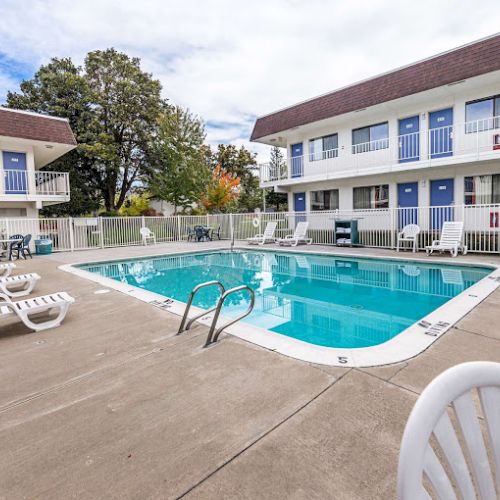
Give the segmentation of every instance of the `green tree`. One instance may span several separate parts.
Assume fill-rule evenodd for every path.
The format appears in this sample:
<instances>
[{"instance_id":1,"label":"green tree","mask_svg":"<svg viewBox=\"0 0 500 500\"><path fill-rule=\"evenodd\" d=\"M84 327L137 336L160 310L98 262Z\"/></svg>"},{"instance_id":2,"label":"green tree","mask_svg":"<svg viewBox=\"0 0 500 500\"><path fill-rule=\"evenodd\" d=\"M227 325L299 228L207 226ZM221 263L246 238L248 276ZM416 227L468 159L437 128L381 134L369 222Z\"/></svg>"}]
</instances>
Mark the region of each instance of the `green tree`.
<instances>
[{"instance_id":1,"label":"green tree","mask_svg":"<svg viewBox=\"0 0 500 500\"><path fill-rule=\"evenodd\" d=\"M274 146L271 150L270 156L269 169L270 177L273 179L280 179L286 176L287 165L283 154L281 148ZM288 200L287 193L277 193L272 189L268 191L267 190L265 195L266 199L266 205L275 207L276 211L287 210L288 206L287 198Z\"/></svg>"},{"instance_id":2,"label":"green tree","mask_svg":"<svg viewBox=\"0 0 500 500\"><path fill-rule=\"evenodd\" d=\"M51 164L50 169L69 171L72 191L72 201L69 206L59 208L72 216L95 209L102 198L107 211L114 211L120 208L134 184L150 171L146 160L162 103L160 95L161 84L148 73L141 70L139 58L132 58L111 48L103 51L98 50L87 54L83 68L74 66L70 59L52 59L48 65L41 67L32 80L21 82L21 93L8 93L7 106L68 118L79 144L77 150Z\"/></svg>"},{"instance_id":3,"label":"green tree","mask_svg":"<svg viewBox=\"0 0 500 500\"><path fill-rule=\"evenodd\" d=\"M149 197L145 192L140 194L133 194L127 197L126 201L118 211L118 215L123 216L138 216L143 214L149 207Z\"/></svg>"},{"instance_id":4,"label":"green tree","mask_svg":"<svg viewBox=\"0 0 500 500\"><path fill-rule=\"evenodd\" d=\"M149 172L148 154L161 108L161 86L158 80L154 80L150 74L141 70L139 59L130 57L113 49L90 52L85 61L85 74L90 90L93 114L91 125L93 140L81 146L88 157L93 159L93 170L95 174L91 180L96 189L100 189L107 211L117 210L121 207L134 183Z\"/></svg>"},{"instance_id":5,"label":"green tree","mask_svg":"<svg viewBox=\"0 0 500 500\"><path fill-rule=\"evenodd\" d=\"M239 149L233 145L229 145L219 144L216 151L211 153L211 162L214 166L219 165L227 172L235 175L240 178L241 188L240 196L237 199L234 206L235 210L242 212L250 212L262 206L263 192L259 185L258 170L256 159L256 154L251 152L242 145Z\"/></svg>"},{"instance_id":6,"label":"green tree","mask_svg":"<svg viewBox=\"0 0 500 500\"><path fill-rule=\"evenodd\" d=\"M152 170L147 183L153 198L164 200L172 204L176 213L178 207L186 208L199 200L200 194L204 189L210 178L210 170L206 161L206 151L203 145L205 137L204 123L201 119L178 106L166 106L159 118L157 134L152 148L151 159Z\"/></svg>"}]
</instances>

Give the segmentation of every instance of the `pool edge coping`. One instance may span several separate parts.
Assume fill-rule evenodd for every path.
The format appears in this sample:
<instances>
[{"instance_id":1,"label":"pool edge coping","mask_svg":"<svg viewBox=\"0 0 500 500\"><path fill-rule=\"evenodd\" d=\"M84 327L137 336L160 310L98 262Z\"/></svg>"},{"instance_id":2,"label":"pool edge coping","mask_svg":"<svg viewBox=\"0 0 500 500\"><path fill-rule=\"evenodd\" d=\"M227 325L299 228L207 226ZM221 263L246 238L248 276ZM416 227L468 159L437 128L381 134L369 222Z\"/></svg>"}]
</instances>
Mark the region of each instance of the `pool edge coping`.
<instances>
[{"instance_id":1,"label":"pool edge coping","mask_svg":"<svg viewBox=\"0 0 500 500\"><path fill-rule=\"evenodd\" d=\"M388 365L406 361L422 353L449 331L463 318L500 286L500 266L492 263L455 262L449 258L430 257L424 260L397 256L369 256L353 253L348 255L325 251L301 251L296 247L288 249L279 248L249 247L239 245L233 248L240 251L284 252L335 257L385 260L424 263L438 263L458 267L479 267L491 269L490 273L476 283L425 316L386 342L373 346L353 349L329 347L312 344L256 326L240 322L228 328L224 332L264 348L292 358L320 365L363 368ZM177 316L183 316L186 303L96 274L84 270L75 266L192 254L209 253L229 249L223 246L196 250L177 251L137 257L96 260L60 265L59 269L92 281L158 307ZM213 315L209 314L200 319L199 323L210 326ZM193 306L193 312L202 313L201 309ZM221 316L220 321L230 320Z\"/></svg>"}]
</instances>

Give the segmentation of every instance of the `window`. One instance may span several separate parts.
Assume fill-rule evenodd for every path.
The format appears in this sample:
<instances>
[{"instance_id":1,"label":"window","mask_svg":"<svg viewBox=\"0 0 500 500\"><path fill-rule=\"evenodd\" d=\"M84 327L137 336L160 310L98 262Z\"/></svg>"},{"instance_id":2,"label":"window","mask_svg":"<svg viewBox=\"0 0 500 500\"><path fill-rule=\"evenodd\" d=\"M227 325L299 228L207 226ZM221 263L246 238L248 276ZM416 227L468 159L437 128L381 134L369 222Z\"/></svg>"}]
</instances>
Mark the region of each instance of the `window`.
<instances>
[{"instance_id":1,"label":"window","mask_svg":"<svg viewBox=\"0 0 500 500\"><path fill-rule=\"evenodd\" d=\"M386 184L384 185L361 187L354 188L353 193L353 209L360 209L389 208L389 186Z\"/></svg>"},{"instance_id":2,"label":"window","mask_svg":"<svg viewBox=\"0 0 500 500\"><path fill-rule=\"evenodd\" d=\"M465 177L464 188L465 195L464 202L467 205L500 203L500 174L495 175L485 175Z\"/></svg>"},{"instance_id":3,"label":"window","mask_svg":"<svg viewBox=\"0 0 500 500\"><path fill-rule=\"evenodd\" d=\"M329 158L338 157L338 134L333 134L331 135L309 140L309 161L316 161Z\"/></svg>"},{"instance_id":4,"label":"window","mask_svg":"<svg viewBox=\"0 0 500 500\"><path fill-rule=\"evenodd\" d=\"M498 117L500 116L500 95L491 97L466 103L466 133L471 133L478 132L500 127L500 121Z\"/></svg>"},{"instance_id":5,"label":"window","mask_svg":"<svg viewBox=\"0 0 500 500\"><path fill-rule=\"evenodd\" d=\"M389 133L388 122L374 125L352 130L352 145L353 154L389 148L388 132Z\"/></svg>"},{"instance_id":6,"label":"window","mask_svg":"<svg viewBox=\"0 0 500 500\"><path fill-rule=\"evenodd\" d=\"M25 208L1 208L0 211L0 217L3 218L12 217L16 218L21 217L26 217L27 215L27 209Z\"/></svg>"},{"instance_id":7,"label":"window","mask_svg":"<svg viewBox=\"0 0 500 500\"><path fill-rule=\"evenodd\" d=\"M333 190L311 191L311 210L314 211L331 210L335 210L339 208L339 192L337 188Z\"/></svg>"}]
</instances>

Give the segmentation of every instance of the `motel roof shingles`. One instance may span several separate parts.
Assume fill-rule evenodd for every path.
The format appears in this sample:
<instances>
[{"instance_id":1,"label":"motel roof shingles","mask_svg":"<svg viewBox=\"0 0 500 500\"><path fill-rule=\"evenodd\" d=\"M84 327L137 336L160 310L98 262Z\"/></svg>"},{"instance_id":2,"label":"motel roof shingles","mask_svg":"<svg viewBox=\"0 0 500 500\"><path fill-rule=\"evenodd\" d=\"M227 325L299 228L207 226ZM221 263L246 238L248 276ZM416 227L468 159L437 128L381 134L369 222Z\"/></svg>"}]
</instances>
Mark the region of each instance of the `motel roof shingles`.
<instances>
[{"instance_id":1,"label":"motel roof shingles","mask_svg":"<svg viewBox=\"0 0 500 500\"><path fill-rule=\"evenodd\" d=\"M250 140L256 140L263 137L299 126L379 104L494 71L500 70L500 35L496 35L453 50L373 78L366 80L261 117L257 119Z\"/></svg>"},{"instance_id":2,"label":"motel roof shingles","mask_svg":"<svg viewBox=\"0 0 500 500\"><path fill-rule=\"evenodd\" d=\"M27 112L3 108L0 107L0 136L3 136L70 145L76 145L77 143L67 120L58 118L50 117L34 113Z\"/></svg>"}]
</instances>

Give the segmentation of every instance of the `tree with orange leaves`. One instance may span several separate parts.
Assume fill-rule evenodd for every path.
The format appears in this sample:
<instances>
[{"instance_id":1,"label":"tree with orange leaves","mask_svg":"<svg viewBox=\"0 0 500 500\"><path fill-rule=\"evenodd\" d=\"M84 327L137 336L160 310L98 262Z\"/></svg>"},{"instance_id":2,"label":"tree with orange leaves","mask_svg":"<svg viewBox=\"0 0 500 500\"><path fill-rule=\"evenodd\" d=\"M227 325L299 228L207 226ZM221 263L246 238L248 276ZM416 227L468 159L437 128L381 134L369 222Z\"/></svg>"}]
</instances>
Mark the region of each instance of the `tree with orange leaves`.
<instances>
[{"instance_id":1,"label":"tree with orange leaves","mask_svg":"<svg viewBox=\"0 0 500 500\"><path fill-rule=\"evenodd\" d=\"M228 173L219 163L213 171L212 176L210 180L205 193L201 195L201 201L206 210L210 212L221 212L230 204L237 199L240 193L240 178L233 174Z\"/></svg>"}]
</instances>

